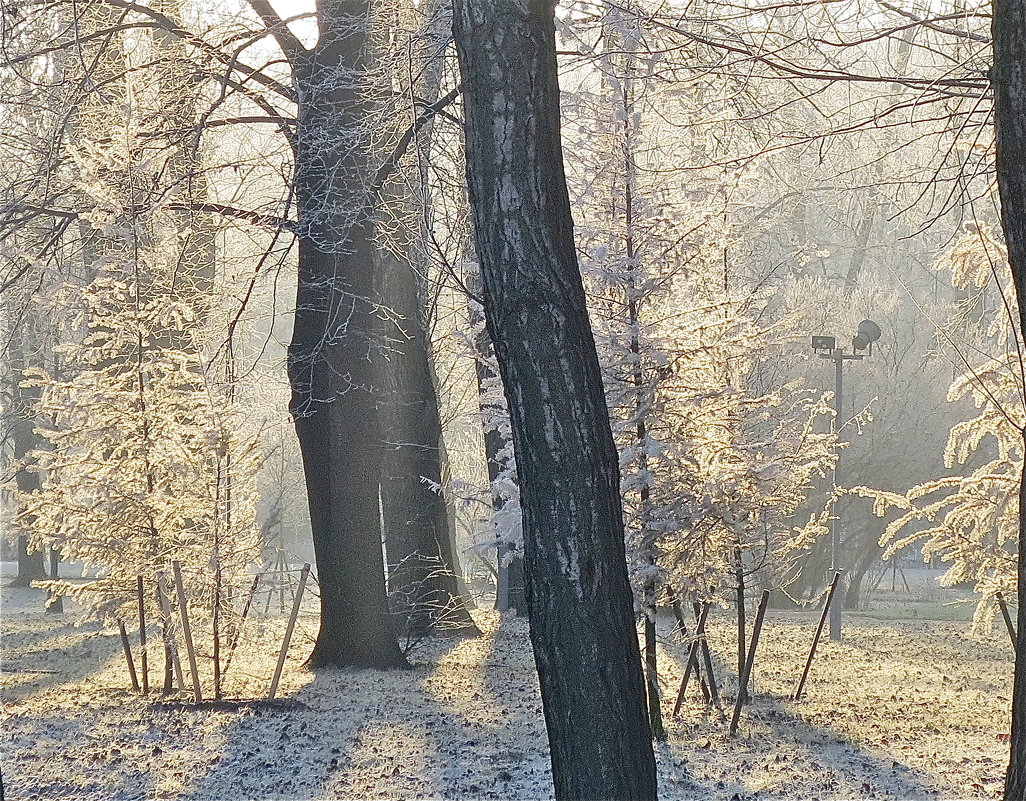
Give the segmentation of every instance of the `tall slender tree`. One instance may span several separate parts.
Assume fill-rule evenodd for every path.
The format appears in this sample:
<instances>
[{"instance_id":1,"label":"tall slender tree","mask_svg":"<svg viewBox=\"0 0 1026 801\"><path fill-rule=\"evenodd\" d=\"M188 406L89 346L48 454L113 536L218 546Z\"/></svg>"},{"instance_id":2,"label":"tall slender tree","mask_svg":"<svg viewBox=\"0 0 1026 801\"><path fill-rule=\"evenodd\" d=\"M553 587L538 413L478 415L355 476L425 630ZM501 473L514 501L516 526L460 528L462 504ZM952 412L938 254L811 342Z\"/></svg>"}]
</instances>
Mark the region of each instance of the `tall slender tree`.
<instances>
[{"instance_id":1,"label":"tall slender tree","mask_svg":"<svg viewBox=\"0 0 1026 801\"><path fill-rule=\"evenodd\" d=\"M1026 5L1020 0L994 0L992 28L994 60L991 76L994 98L997 179L1001 205L1001 218L1018 305L1018 336L1021 340L1026 330ZM1024 801L1026 797L1026 557L1026 459L1019 489L1019 536L1017 578L1017 642L1011 714L1010 760L1006 776L1005 801Z\"/></svg>"},{"instance_id":2,"label":"tall slender tree","mask_svg":"<svg viewBox=\"0 0 1026 801\"><path fill-rule=\"evenodd\" d=\"M645 690L626 566L617 453L611 433L597 354L589 323L574 242L572 218L562 159L553 1L542 0L456 0L454 27L464 91L468 177L478 251L481 262L486 316L510 410L524 524L527 606L549 740L557 799L655 799L655 766L645 705Z\"/></svg>"}]
</instances>

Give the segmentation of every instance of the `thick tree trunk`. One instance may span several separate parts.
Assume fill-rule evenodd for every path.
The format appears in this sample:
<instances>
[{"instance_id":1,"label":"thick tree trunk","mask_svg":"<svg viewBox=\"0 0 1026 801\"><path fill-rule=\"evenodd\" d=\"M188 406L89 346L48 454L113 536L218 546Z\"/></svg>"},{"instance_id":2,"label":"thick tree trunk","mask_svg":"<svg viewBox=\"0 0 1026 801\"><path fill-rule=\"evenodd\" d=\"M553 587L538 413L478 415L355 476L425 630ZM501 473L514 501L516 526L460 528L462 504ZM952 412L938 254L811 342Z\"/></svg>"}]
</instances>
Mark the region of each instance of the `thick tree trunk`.
<instances>
[{"instance_id":1,"label":"thick tree trunk","mask_svg":"<svg viewBox=\"0 0 1026 801\"><path fill-rule=\"evenodd\" d=\"M366 191L369 169L369 105L365 92L370 26L370 1L325 0L318 4L319 38L315 50L295 56L293 76L299 108L295 184L299 221L299 275L294 333L289 352L289 375L293 393L291 404L304 463L320 593L321 623L310 666L405 667L386 599L378 493L381 451L373 363L380 336L374 296L374 245Z\"/></svg>"},{"instance_id":2,"label":"thick tree trunk","mask_svg":"<svg viewBox=\"0 0 1026 801\"><path fill-rule=\"evenodd\" d=\"M43 552L30 549L27 536L19 535L17 539L17 548L18 570L15 578L11 580L10 585L23 587L28 586L32 581L41 580L46 578Z\"/></svg>"},{"instance_id":3,"label":"thick tree trunk","mask_svg":"<svg viewBox=\"0 0 1026 801\"><path fill-rule=\"evenodd\" d=\"M994 64L991 75L993 87L996 142L996 168L1001 207L1001 217L1018 304L1020 338L1026 331L1026 5L1020 0L994 0L992 28ZM1019 492L1019 536L1017 578L1017 654L1015 662L1011 710L1010 761L1006 776L1005 801L1026 801L1026 557L1026 458ZM1026 441L1022 453L1026 456Z\"/></svg>"},{"instance_id":4,"label":"thick tree trunk","mask_svg":"<svg viewBox=\"0 0 1026 801\"><path fill-rule=\"evenodd\" d=\"M456 0L454 27L464 91L469 186L483 278L486 316L509 405L523 511L527 608L545 715L557 799L656 799L656 774L645 703L645 688L625 559L618 464L576 256L571 214L562 163L553 3L534 0Z\"/></svg>"},{"instance_id":5,"label":"thick tree trunk","mask_svg":"<svg viewBox=\"0 0 1026 801\"><path fill-rule=\"evenodd\" d=\"M857 611L860 607L863 593L862 587L865 576L874 563L878 560L882 551L875 541L867 541L855 566L849 573L844 599L844 610ZM847 553L855 553L854 549L848 549Z\"/></svg>"},{"instance_id":6,"label":"thick tree trunk","mask_svg":"<svg viewBox=\"0 0 1026 801\"><path fill-rule=\"evenodd\" d=\"M388 343L382 362L382 393L380 405L384 451L381 479L381 498L389 572L389 593L400 623L412 634L423 634L431 630L473 630L477 629L466 610L457 585L446 500L442 492L441 425L437 395L433 381L426 328L422 319L421 281L410 261L388 252L379 253L381 297L397 320L386 332Z\"/></svg>"}]
</instances>

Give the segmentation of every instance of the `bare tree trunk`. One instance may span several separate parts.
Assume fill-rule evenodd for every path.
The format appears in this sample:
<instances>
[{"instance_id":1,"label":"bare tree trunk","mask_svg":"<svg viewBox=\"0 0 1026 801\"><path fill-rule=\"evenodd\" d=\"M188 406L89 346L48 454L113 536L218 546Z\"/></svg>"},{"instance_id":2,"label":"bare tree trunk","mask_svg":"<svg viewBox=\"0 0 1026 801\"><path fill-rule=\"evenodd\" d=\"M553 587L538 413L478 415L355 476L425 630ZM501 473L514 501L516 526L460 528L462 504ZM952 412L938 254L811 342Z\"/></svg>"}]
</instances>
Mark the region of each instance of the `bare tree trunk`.
<instances>
[{"instance_id":1,"label":"bare tree trunk","mask_svg":"<svg viewBox=\"0 0 1026 801\"><path fill-rule=\"evenodd\" d=\"M611 434L598 359L590 327L576 255L571 213L562 162L553 3L541 0L458 0L455 5L454 29L464 90L468 175L478 252L481 259L486 317L509 405L523 512L527 606L547 728L556 799L656 799L655 765L645 704L645 687L626 566L617 451Z\"/></svg>"},{"instance_id":2,"label":"bare tree trunk","mask_svg":"<svg viewBox=\"0 0 1026 801\"><path fill-rule=\"evenodd\" d=\"M437 395L432 376L420 278L410 260L386 251L379 253L381 298L398 320L387 332L389 345L382 361L382 399L380 405L384 446L381 481L381 495L389 573L389 591L401 623L412 634L423 634L433 629L477 629L465 608L457 584L446 501L442 492L441 425Z\"/></svg>"},{"instance_id":3,"label":"bare tree trunk","mask_svg":"<svg viewBox=\"0 0 1026 801\"><path fill-rule=\"evenodd\" d=\"M994 65L991 74L994 98L997 180L1001 204L1001 217L1018 305L1018 335L1021 342L1026 331L1026 5L1020 0L994 0L992 27ZM1017 641L1011 709L1010 760L1006 776L1004 801L1026 801L1026 557L1026 458L1019 493L1019 531L1017 581ZM1026 455L1026 441L1020 455Z\"/></svg>"},{"instance_id":4,"label":"bare tree trunk","mask_svg":"<svg viewBox=\"0 0 1026 801\"><path fill-rule=\"evenodd\" d=\"M737 627L738 676L741 677L747 660L746 628L746 590L744 566L741 548L737 546L734 551L734 562L736 589ZM742 695L742 703L748 703L747 688L739 686L739 691Z\"/></svg>"},{"instance_id":5,"label":"bare tree trunk","mask_svg":"<svg viewBox=\"0 0 1026 801\"><path fill-rule=\"evenodd\" d=\"M374 293L374 243L366 189L369 182L369 102L365 88L370 52L370 0L323 0L318 4L319 36L316 48L293 55L293 82L297 92L299 125L297 134L295 187L299 220L299 276L294 333L289 352L289 376L293 394L291 405L303 458L320 591L321 622L310 666L405 667L386 597L378 496L381 452L373 363L380 336Z\"/></svg>"},{"instance_id":6,"label":"bare tree trunk","mask_svg":"<svg viewBox=\"0 0 1026 801\"><path fill-rule=\"evenodd\" d=\"M21 385L23 372L28 364L21 331L13 331L8 348L10 357L10 402L5 410L6 424L13 446L13 460L18 466L14 481L19 493L29 493L39 490L41 485L39 474L28 468L27 460L30 452L44 443L34 430L35 405L40 397L38 388L27 389ZM17 555L18 569L16 577L11 581L11 586L27 586L33 581L47 578L43 550L31 550L28 535L20 534L17 538Z\"/></svg>"}]
</instances>

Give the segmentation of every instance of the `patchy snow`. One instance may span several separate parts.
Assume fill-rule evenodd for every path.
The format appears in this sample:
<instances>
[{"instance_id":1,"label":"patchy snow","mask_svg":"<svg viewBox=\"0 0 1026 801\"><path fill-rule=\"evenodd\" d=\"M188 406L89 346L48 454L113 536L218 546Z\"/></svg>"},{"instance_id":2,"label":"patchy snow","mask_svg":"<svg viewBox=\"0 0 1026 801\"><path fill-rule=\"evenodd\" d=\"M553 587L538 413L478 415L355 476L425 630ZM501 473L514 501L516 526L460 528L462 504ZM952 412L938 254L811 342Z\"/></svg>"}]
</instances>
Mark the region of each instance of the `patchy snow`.
<instances>
[{"instance_id":1,"label":"patchy snow","mask_svg":"<svg viewBox=\"0 0 1026 801\"><path fill-rule=\"evenodd\" d=\"M302 667L316 620L302 617L277 702L194 708L180 700L145 699L130 691L118 634L90 625L76 629L67 618L42 614L39 591L2 588L3 704L0 744L8 799L98 799L551 798L546 740L526 625L520 620L476 612L484 634L478 638L432 640L412 654L417 667L410 671L307 671ZM815 626L814 615L770 611L754 673L755 703L743 713L739 737L731 740L692 687L679 719L669 717L685 650L667 627L662 651L669 741L658 748L661 799L998 798L1006 757L1011 654L1006 640L973 638L963 622L893 623L853 617L843 644L822 643L802 704L789 702ZM247 626L247 644L230 671L226 695L252 699L266 694L284 621L260 617ZM725 697L736 692L732 619L725 610L711 615L710 639Z\"/></svg>"}]
</instances>

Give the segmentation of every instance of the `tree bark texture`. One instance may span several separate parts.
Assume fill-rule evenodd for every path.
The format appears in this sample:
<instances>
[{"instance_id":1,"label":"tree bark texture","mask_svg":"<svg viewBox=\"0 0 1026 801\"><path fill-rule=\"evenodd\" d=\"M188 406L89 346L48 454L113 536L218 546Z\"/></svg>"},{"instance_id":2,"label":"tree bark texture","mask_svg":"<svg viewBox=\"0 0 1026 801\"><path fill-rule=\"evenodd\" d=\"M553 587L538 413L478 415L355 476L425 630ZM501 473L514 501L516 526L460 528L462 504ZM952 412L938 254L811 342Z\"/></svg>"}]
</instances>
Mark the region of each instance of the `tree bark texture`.
<instances>
[{"instance_id":1,"label":"tree bark texture","mask_svg":"<svg viewBox=\"0 0 1026 801\"><path fill-rule=\"evenodd\" d=\"M538 0L456 0L454 30L463 83L469 188L484 287L485 312L510 410L523 513L527 607L547 726L556 799L656 799L655 767L645 704L646 695L626 566L618 464L575 249L571 214L562 162L553 2Z\"/></svg>"},{"instance_id":2,"label":"tree bark texture","mask_svg":"<svg viewBox=\"0 0 1026 801\"><path fill-rule=\"evenodd\" d=\"M310 666L405 667L386 597L378 491L381 454L374 367L375 353L381 342L374 292L374 242L367 190L370 168L369 104L365 84L370 52L370 0L322 0L317 8L320 31L315 49L295 55L292 74L298 103L295 186L299 226L298 288L293 339L290 345L288 371L293 394L291 404L304 464L320 592L321 622Z\"/></svg>"},{"instance_id":3,"label":"tree bark texture","mask_svg":"<svg viewBox=\"0 0 1026 801\"><path fill-rule=\"evenodd\" d=\"M383 394L379 407L383 445L381 497L391 607L408 635L420 636L430 631L479 633L462 596L453 511L442 489L447 480L443 434L431 349L426 278L430 260L423 243L429 241L432 233L425 212L432 200L414 191L407 176L400 175L384 184L378 219L383 231L391 229L390 248L379 244L378 287L382 305L387 308L386 347L381 358ZM420 75L413 83L418 97L428 104L437 102L443 76L443 51L451 33L451 10L443 0L428 0L420 6L424 20L417 36L431 44L419 65ZM429 120L418 134L420 158L424 158L433 136L433 120ZM412 14L413 4L398 4L395 22L401 30L403 13Z\"/></svg>"},{"instance_id":4,"label":"tree bark texture","mask_svg":"<svg viewBox=\"0 0 1026 801\"><path fill-rule=\"evenodd\" d=\"M1020 0L994 0L992 27L994 63L991 75L994 99L997 180L1001 204L1001 217L1018 304L1020 338L1026 330L1026 5ZM1019 490L1019 536L1017 578L1017 656L1015 661L1011 716L1010 760L1006 776L1005 801L1026 801L1026 558L1026 471Z\"/></svg>"}]
</instances>

